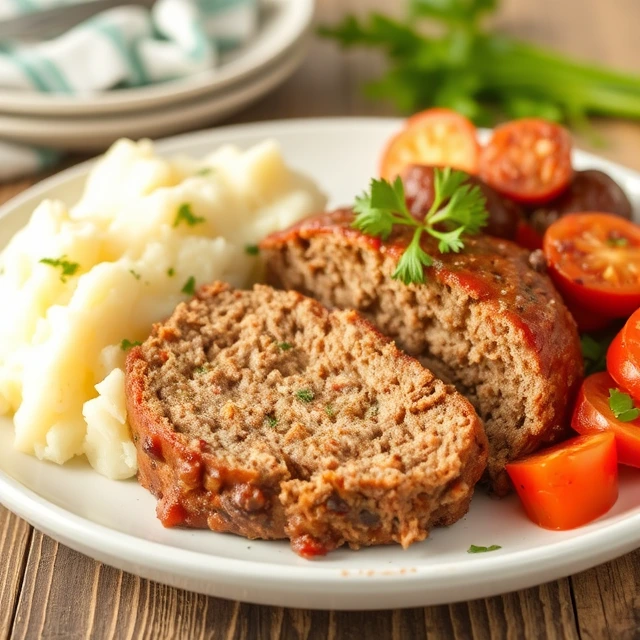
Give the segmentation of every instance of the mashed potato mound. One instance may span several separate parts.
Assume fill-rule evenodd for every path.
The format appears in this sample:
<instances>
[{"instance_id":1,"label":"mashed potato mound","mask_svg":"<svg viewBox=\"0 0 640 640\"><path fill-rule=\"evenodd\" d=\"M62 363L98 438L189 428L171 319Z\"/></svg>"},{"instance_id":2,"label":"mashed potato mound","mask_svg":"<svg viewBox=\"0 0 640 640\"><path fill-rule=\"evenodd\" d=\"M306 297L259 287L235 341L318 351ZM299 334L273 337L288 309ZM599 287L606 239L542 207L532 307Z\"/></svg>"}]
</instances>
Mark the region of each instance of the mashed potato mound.
<instances>
[{"instance_id":1,"label":"mashed potato mound","mask_svg":"<svg viewBox=\"0 0 640 640\"><path fill-rule=\"evenodd\" d=\"M24 228L15 235L1 256L0 295L10 313L0 314L0 413L14 413L15 446L20 450L60 464L84 453L95 470L116 480L131 477L137 470L135 450L126 418L123 366L127 348L148 336L152 323L168 317L179 302L189 298L197 286L220 278L239 288L250 284L257 272L257 259L245 250L270 232L283 228L324 206L324 198L312 182L287 168L276 143L266 142L244 151L224 146L200 161L186 157L167 159L155 155L151 142L118 141L90 172L81 200L69 209L60 201L43 201Z\"/></svg>"}]
</instances>

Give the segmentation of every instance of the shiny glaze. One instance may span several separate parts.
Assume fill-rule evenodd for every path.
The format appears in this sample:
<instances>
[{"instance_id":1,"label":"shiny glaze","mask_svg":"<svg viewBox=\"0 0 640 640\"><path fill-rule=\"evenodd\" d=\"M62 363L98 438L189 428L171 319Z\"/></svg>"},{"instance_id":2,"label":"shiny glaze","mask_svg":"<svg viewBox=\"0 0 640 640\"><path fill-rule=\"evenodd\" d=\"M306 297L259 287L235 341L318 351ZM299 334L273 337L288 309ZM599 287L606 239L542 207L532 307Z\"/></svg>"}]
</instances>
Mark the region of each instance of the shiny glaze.
<instances>
[{"instance_id":1,"label":"shiny glaze","mask_svg":"<svg viewBox=\"0 0 640 640\"><path fill-rule=\"evenodd\" d=\"M541 356L541 363L558 361L557 354L570 349L572 363L581 357L578 351L575 323L549 278L532 265L529 252L509 241L482 235L464 238L466 248L460 253L439 254L436 240L430 236L423 236L422 247L434 259L434 265L425 269L426 278L433 277L444 285L464 290L472 299L494 303L498 312L508 314L515 325L521 329L530 346ZM307 219L285 231L273 234L260 244L263 249L275 248L296 238L307 239L320 234L335 234L368 250L390 255L397 261L411 240L412 229L396 226L387 242L367 235L352 227L354 217L351 209L340 209L334 212L321 214ZM569 331L553 331L559 321L566 327Z\"/></svg>"}]
</instances>

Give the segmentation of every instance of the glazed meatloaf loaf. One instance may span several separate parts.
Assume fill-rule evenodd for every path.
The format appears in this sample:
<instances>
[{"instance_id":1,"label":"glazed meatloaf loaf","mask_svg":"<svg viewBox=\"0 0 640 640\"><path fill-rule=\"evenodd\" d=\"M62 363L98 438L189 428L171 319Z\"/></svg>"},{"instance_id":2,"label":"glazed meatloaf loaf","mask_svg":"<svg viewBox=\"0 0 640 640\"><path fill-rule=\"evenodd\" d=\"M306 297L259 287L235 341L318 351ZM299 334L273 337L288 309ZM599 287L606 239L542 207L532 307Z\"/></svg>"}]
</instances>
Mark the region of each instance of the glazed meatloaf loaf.
<instances>
[{"instance_id":1,"label":"glazed meatloaf loaf","mask_svg":"<svg viewBox=\"0 0 640 640\"><path fill-rule=\"evenodd\" d=\"M439 254L436 240L426 236L422 247L438 260L426 272L426 283L407 285L391 278L399 257L412 237L412 229L396 227L391 237L384 243L352 228L353 212L346 209L308 219L288 230L272 235L262 242L261 248L267 264L268 282L281 288L297 290L331 307L356 309L384 334L394 339L400 348L418 359L442 379L453 383L472 403L483 420L490 445L488 473L495 494L506 495L510 487L504 464L560 438L565 431L570 400L581 378L583 366L576 325L540 264L526 251L507 241L481 235L466 239L463 253Z\"/></svg>"},{"instance_id":2,"label":"glazed meatloaf loaf","mask_svg":"<svg viewBox=\"0 0 640 640\"><path fill-rule=\"evenodd\" d=\"M431 526L452 524L466 513L474 486L484 471L488 447L482 426L471 404L452 387L437 379L416 360L405 355L354 311L329 311L319 303L294 292L282 292L262 285L243 292L218 283L201 289L191 302L179 305L169 321L155 326L149 339L131 351L127 359L126 386L129 418L138 454L140 482L158 498L158 516L166 526L182 525L267 539L290 538L294 550L306 557L322 554L346 543L352 547L397 542L405 546L425 538Z\"/></svg>"}]
</instances>

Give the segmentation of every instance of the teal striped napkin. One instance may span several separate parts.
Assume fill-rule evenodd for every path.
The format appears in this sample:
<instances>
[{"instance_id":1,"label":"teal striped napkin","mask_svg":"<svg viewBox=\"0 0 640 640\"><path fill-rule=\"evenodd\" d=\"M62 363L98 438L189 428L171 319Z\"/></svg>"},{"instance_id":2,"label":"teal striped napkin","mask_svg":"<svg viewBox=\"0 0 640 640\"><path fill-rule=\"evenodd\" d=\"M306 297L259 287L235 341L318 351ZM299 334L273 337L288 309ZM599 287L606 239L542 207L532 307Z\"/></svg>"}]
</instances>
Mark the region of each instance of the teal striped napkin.
<instances>
[{"instance_id":1,"label":"teal striped napkin","mask_svg":"<svg viewBox=\"0 0 640 640\"><path fill-rule=\"evenodd\" d=\"M244 44L256 33L258 18L258 0L158 0L150 10L141 6L129 5L107 10L51 40L34 44L20 44L0 43L0 89L33 91L72 95L88 95L121 88L142 86L187 76L216 66L221 52ZM9 167L5 160L18 147L0 142L0 179L17 176L28 171L34 172L54 159L56 155L30 150L21 150L20 161ZM74 0L0 0L0 19L55 6L72 4Z\"/></svg>"}]
</instances>

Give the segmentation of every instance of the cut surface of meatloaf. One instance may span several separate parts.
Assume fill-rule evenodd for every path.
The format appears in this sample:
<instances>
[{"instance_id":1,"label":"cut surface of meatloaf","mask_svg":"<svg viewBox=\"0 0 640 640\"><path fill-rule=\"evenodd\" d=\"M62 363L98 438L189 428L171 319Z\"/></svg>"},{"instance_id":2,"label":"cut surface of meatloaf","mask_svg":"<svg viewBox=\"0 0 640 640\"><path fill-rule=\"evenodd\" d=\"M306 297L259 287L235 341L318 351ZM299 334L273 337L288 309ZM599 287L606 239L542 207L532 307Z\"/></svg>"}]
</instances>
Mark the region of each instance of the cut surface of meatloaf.
<instances>
[{"instance_id":1,"label":"cut surface of meatloaf","mask_svg":"<svg viewBox=\"0 0 640 640\"><path fill-rule=\"evenodd\" d=\"M443 383L414 359L405 355L354 311L328 311L324 306L295 292L285 292L259 285L250 291L233 290L220 282L201 289L192 301L179 305L169 320L154 326L151 336L128 354L126 377L128 415L138 453L139 481L158 498L158 516L166 526L183 525L265 539L290 538L293 548L303 556L319 555L346 543L352 547L397 542L405 546L425 538L431 526L452 524L466 513L474 488L486 465L488 443L472 405L451 386Z\"/></svg>"},{"instance_id":2,"label":"cut surface of meatloaf","mask_svg":"<svg viewBox=\"0 0 640 640\"><path fill-rule=\"evenodd\" d=\"M494 492L501 496L511 490L504 464L564 436L571 400L582 375L583 365L577 331L573 320L551 282L528 253L510 242L482 235L465 238L465 250L460 253L439 254L436 239L424 237L423 248L436 259L433 267L425 269L426 283L407 285L390 277L413 234L411 229L396 226L386 243L352 229L353 211L345 209L307 219L286 231L267 237L260 246L266 261L268 282L280 288L297 290L331 307L356 309L383 333L395 340L399 347L418 359L439 377L454 384L472 402L483 420L491 449L487 470Z\"/></svg>"}]
</instances>

